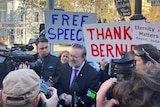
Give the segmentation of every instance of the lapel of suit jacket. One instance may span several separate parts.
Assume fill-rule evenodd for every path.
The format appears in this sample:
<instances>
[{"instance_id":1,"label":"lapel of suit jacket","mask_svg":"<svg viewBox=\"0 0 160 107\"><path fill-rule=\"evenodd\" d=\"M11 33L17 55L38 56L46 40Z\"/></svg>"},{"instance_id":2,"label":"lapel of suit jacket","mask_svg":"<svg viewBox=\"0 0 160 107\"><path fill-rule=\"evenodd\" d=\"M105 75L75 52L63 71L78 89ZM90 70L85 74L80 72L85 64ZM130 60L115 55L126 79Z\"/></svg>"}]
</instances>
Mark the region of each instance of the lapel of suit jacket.
<instances>
[{"instance_id":1,"label":"lapel of suit jacket","mask_svg":"<svg viewBox=\"0 0 160 107\"><path fill-rule=\"evenodd\" d=\"M62 77L62 83L66 83L64 84L67 89L70 87L70 81L72 70L68 63L64 65L66 66L63 68L63 75L62 73L63 77L62 75L63 79Z\"/></svg>"},{"instance_id":2,"label":"lapel of suit jacket","mask_svg":"<svg viewBox=\"0 0 160 107\"><path fill-rule=\"evenodd\" d=\"M85 75L86 69L86 61L85 63L78 75L77 79L76 80L78 83L79 79L83 78L83 75Z\"/></svg>"}]
</instances>

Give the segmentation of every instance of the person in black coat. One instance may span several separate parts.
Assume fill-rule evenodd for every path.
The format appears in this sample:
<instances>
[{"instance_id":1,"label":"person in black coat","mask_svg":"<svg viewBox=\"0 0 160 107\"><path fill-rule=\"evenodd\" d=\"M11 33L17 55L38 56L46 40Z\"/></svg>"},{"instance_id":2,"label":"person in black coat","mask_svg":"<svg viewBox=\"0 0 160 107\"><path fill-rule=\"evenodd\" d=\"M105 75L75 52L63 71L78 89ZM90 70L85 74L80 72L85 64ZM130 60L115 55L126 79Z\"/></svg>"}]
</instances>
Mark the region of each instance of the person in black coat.
<instances>
[{"instance_id":1,"label":"person in black coat","mask_svg":"<svg viewBox=\"0 0 160 107\"><path fill-rule=\"evenodd\" d=\"M45 81L49 81L48 80L51 82L51 86L55 86L55 84L56 84L59 77L61 73L60 72L61 63L58 57L54 56L55 55L50 54L49 49L48 39L44 37L40 37L37 41L36 43L37 49L37 54L35 54L35 58L36 60L38 59L42 61L42 63L41 67L37 67L35 70L36 72L41 78L42 79Z\"/></svg>"},{"instance_id":2,"label":"person in black coat","mask_svg":"<svg viewBox=\"0 0 160 107\"><path fill-rule=\"evenodd\" d=\"M61 70L63 73L60 78L58 82L59 86L58 88L59 100L63 100L64 102L63 107L91 107L91 105L95 104L95 99L90 97L89 94L91 93L87 93L88 89L90 89L93 91L97 92L99 88L99 75L97 71L86 62L86 51L85 47L79 44L73 44L70 53L69 58L69 62L62 65ZM77 72L76 76L77 76L72 86L72 82L74 79L74 72L75 68L77 71L75 72Z\"/></svg>"}]
</instances>

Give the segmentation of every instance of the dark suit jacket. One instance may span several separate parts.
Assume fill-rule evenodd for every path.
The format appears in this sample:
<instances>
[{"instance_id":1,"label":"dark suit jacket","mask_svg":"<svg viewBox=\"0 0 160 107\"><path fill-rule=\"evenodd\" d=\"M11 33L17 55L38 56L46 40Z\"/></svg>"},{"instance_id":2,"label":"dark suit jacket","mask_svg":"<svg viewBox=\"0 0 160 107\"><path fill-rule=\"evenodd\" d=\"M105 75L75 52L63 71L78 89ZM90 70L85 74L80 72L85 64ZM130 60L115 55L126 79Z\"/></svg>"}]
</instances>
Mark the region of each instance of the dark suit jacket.
<instances>
[{"instance_id":1,"label":"dark suit jacket","mask_svg":"<svg viewBox=\"0 0 160 107\"><path fill-rule=\"evenodd\" d=\"M81 99L85 104L86 105L81 104L81 101L78 101L77 105L79 106L77 107L81 107L85 106L89 107L93 104L95 104L95 98L93 101L93 99L86 96L86 94L88 90L88 88L96 92L98 91L99 87L99 76L97 71L86 62L85 63L80 72L78 76L75 81L78 85L78 87L77 96L81 98ZM58 93L59 95L63 93L71 94L73 97L73 93L71 89L70 88L70 81L72 70L72 68L68 65L70 64L66 63L64 64L63 64L61 68L61 72L63 72L58 83L59 84L58 89Z\"/></svg>"}]
</instances>

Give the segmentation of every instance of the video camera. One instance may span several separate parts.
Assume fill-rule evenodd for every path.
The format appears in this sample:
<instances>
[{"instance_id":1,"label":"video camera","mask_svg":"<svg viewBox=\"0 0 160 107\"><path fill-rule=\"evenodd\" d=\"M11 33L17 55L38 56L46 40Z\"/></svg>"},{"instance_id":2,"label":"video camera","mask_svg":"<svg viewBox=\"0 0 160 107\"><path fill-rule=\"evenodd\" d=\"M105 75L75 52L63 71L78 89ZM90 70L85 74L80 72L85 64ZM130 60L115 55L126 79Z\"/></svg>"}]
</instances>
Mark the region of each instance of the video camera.
<instances>
[{"instance_id":1,"label":"video camera","mask_svg":"<svg viewBox=\"0 0 160 107\"><path fill-rule=\"evenodd\" d=\"M113 99L113 96L112 91L114 86L119 82L125 80L129 80L131 78L132 72L135 68L136 64L135 55L133 51L128 52L124 53L124 56L120 59L112 59L110 62L109 66L109 70L108 75L111 77L116 77L118 82L113 85L108 91L106 94L107 99L110 100L112 97ZM113 107L117 107L119 106L115 106Z\"/></svg>"},{"instance_id":2,"label":"video camera","mask_svg":"<svg viewBox=\"0 0 160 107\"><path fill-rule=\"evenodd\" d=\"M48 81L46 81L42 79L40 81L40 92L44 93L46 97L46 98L50 98L51 96L51 94L49 90L48 91L48 87L51 87L51 83Z\"/></svg>"},{"instance_id":3,"label":"video camera","mask_svg":"<svg viewBox=\"0 0 160 107\"><path fill-rule=\"evenodd\" d=\"M26 45L20 44L14 44L14 46L10 49L2 50L4 51L0 50L0 51L4 53L2 54L0 54L0 56L5 58L5 60L1 63L5 63L6 61L10 61L11 63L11 69L8 71L11 71L15 69L19 69L18 68L21 63L24 63L32 69L35 69L36 67L40 67L42 63L42 61L40 60L36 60L34 56L35 55L30 53L32 53L31 51L35 48L31 45L33 44Z\"/></svg>"},{"instance_id":4,"label":"video camera","mask_svg":"<svg viewBox=\"0 0 160 107\"><path fill-rule=\"evenodd\" d=\"M133 51L128 52L124 53L124 56L120 59L113 59L110 61L108 75L112 77L116 77L118 81L126 80L130 78L133 70L134 70L136 65L136 61L134 57L135 56Z\"/></svg>"}]
</instances>

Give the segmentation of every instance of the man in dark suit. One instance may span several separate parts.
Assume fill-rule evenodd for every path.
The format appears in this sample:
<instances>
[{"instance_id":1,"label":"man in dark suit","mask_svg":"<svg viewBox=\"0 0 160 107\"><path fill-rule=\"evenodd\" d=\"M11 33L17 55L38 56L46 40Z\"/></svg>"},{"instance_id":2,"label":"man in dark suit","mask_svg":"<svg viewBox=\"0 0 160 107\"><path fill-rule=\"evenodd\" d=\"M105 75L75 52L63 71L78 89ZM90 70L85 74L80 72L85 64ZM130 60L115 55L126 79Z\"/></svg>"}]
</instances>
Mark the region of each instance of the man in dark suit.
<instances>
[{"instance_id":1,"label":"man in dark suit","mask_svg":"<svg viewBox=\"0 0 160 107\"><path fill-rule=\"evenodd\" d=\"M69 58L69 62L62 65L61 70L62 74L59 80L59 86L58 91L60 102L63 99L64 102L63 107L68 107L66 106L73 107L91 107L91 105L95 104L95 99L90 97L88 91L88 89L90 89L96 92L98 91L99 87L99 76L97 71L86 62L86 51L85 47L79 44L73 44L70 53ZM75 80L75 75L77 76ZM75 70L76 68L76 72Z\"/></svg>"}]
</instances>

